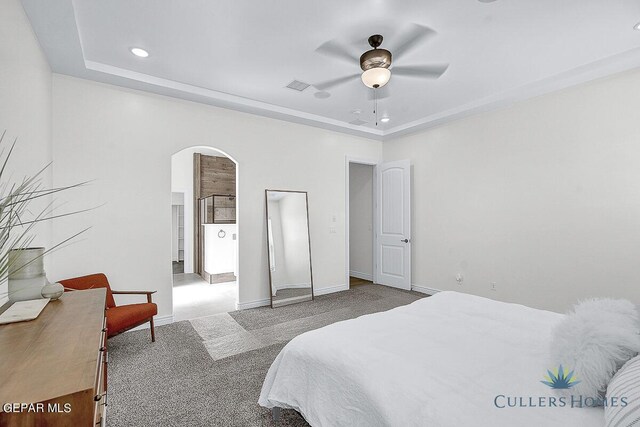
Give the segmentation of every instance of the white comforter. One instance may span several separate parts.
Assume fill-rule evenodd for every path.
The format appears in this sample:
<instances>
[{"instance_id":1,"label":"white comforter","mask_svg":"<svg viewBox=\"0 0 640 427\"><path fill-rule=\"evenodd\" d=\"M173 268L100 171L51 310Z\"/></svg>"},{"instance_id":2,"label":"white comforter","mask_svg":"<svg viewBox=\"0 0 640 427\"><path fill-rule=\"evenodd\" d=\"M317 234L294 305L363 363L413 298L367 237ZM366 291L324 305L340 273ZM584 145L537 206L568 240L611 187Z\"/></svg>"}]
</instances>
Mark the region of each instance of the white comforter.
<instances>
[{"instance_id":1,"label":"white comforter","mask_svg":"<svg viewBox=\"0 0 640 427\"><path fill-rule=\"evenodd\" d=\"M473 426L543 427L550 426L602 427L604 423L603 410L596 408L495 407L496 396L523 397L526 405L532 396L536 405L540 397L556 396L552 390L540 382L549 367L547 357L552 328L564 315L454 292L442 292L395 309L333 324L298 336L285 346L270 367L262 388L259 404L269 408L276 406L298 410L312 426L411 426L454 427ZM497 402L500 406L507 401L499 397Z\"/></svg>"}]
</instances>

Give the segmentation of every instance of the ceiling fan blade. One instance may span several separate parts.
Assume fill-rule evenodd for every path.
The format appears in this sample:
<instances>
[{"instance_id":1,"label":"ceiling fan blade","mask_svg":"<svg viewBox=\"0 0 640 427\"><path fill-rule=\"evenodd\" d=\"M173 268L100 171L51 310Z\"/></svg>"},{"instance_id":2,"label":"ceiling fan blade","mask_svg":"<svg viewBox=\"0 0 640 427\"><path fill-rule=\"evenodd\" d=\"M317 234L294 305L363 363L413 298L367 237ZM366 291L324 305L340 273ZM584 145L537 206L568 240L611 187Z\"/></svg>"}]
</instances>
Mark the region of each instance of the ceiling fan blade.
<instances>
[{"instance_id":1,"label":"ceiling fan blade","mask_svg":"<svg viewBox=\"0 0 640 427\"><path fill-rule=\"evenodd\" d=\"M375 89L375 96L378 100L387 98L391 96L391 90L389 86L389 82L388 84L382 87L383 88ZM368 89L367 87L367 97L369 101L373 101L374 99L374 89Z\"/></svg>"},{"instance_id":2,"label":"ceiling fan blade","mask_svg":"<svg viewBox=\"0 0 640 427\"><path fill-rule=\"evenodd\" d=\"M440 77L448 68L450 64L439 64L437 65L423 65L403 66L393 67L391 70L393 76L401 76L423 78L432 78L436 79Z\"/></svg>"},{"instance_id":3,"label":"ceiling fan blade","mask_svg":"<svg viewBox=\"0 0 640 427\"><path fill-rule=\"evenodd\" d=\"M359 63L359 58L354 54L345 46L339 43L334 40L329 41L324 43L316 49L316 52L347 62L357 67Z\"/></svg>"},{"instance_id":4,"label":"ceiling fan blade","mask_svg":"<svg viewBox=\"0 0 640 427\"><path fill-rule=\"evenodd\" d=\"M399 40L396 41L390 49L395 60L402 56L421 42L436 35L436 31L428 27L417 24L412 24L410 28L402 34L400 35Z\"/></svg>"},{"instance_id":5,"label":"ceiling fan blade","mask_svg":"<svg viewBox=\"0 0 640 427\"><path fill-rule=\"evenodd\" d=\"M315 84L312 85L319 90L326 90L331 88L348 82L356 79L360 77L360 74L355 74L346 76L326 81Z\"/></svg>"}]
</instances>

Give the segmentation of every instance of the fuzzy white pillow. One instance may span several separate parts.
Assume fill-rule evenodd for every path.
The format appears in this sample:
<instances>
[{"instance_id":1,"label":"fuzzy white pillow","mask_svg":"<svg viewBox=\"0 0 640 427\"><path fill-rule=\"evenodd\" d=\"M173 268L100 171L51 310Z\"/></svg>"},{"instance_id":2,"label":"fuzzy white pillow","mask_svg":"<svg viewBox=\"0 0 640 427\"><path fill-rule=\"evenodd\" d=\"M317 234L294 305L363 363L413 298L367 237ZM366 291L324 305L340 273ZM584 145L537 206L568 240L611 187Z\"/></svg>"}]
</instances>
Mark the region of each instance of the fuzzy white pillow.
<instances>
[{"instance_id":1,"label":"fuzzy white pillow","mask_svg":"<svg viewBox=\"0 0 640 427\"><path fill-rule=\"evenodd\" d=\"M604 397L608 383L619 368L640 352L640 336L638 328L638 314L634 305L628 300L606 299L585 300L579 303L573 309L555 328L551 344L551 360L554 367L563 366L566 371L573 371L580 382L563 392L576 396L580 395L597 399Z\"/></svg>"}]
</instances>

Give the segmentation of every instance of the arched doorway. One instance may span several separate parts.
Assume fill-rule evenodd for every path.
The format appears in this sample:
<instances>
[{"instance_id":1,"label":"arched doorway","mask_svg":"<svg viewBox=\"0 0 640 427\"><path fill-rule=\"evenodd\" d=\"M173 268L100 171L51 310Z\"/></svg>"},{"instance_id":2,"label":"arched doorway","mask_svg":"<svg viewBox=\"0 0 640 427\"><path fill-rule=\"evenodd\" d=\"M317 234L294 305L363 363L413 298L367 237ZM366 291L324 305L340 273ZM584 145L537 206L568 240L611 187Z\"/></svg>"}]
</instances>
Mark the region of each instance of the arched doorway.
<instances>
[{"instance_id":1,"label":"arched doorway","mask_svg":"<svg viewBox=\"0 0 640 427\"><path fill-rule=\"evenodd\" d=\"M238 162L223 151L207 146L194 146L179 151L171 156L172 228L171 250L173 275L173 309L175 321L186 320L235 310L238 300L239 273L238 268L238 199L237 188Z\"/></svg>"}]
</instances>

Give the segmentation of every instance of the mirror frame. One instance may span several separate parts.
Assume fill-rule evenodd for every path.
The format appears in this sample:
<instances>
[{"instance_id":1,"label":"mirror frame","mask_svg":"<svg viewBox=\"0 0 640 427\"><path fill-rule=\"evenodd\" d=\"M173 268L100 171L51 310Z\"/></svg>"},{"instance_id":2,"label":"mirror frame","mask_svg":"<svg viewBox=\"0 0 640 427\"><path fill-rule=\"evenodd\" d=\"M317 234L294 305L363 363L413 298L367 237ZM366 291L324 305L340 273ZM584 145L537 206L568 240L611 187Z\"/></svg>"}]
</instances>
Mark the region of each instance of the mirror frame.
<instances>
[{"instance_id":1,"label":"mirror frame","mask_svg":"<svg viewBox=\"0 0 640 427\"><path fill-rule=\"evenodd\" d=\"M268 234L269 215L268 204L268 193L272 192L295 193L304 194L305 198L307 222L308 243L310 276L311 292L311 301L315 300L313 280L311 246L309 212L308 194L307 191L289 190L265 189L265 223L267 235L266 239L267 253L267 262L269 278L270 292L269 290L270 298L270 304L271 308L275 308L273 302L273 283L271 271L271 267L269 261L271 255L269 247ZM295 302L290 303L294 304Z\"/></svg>"}]
</instances>

